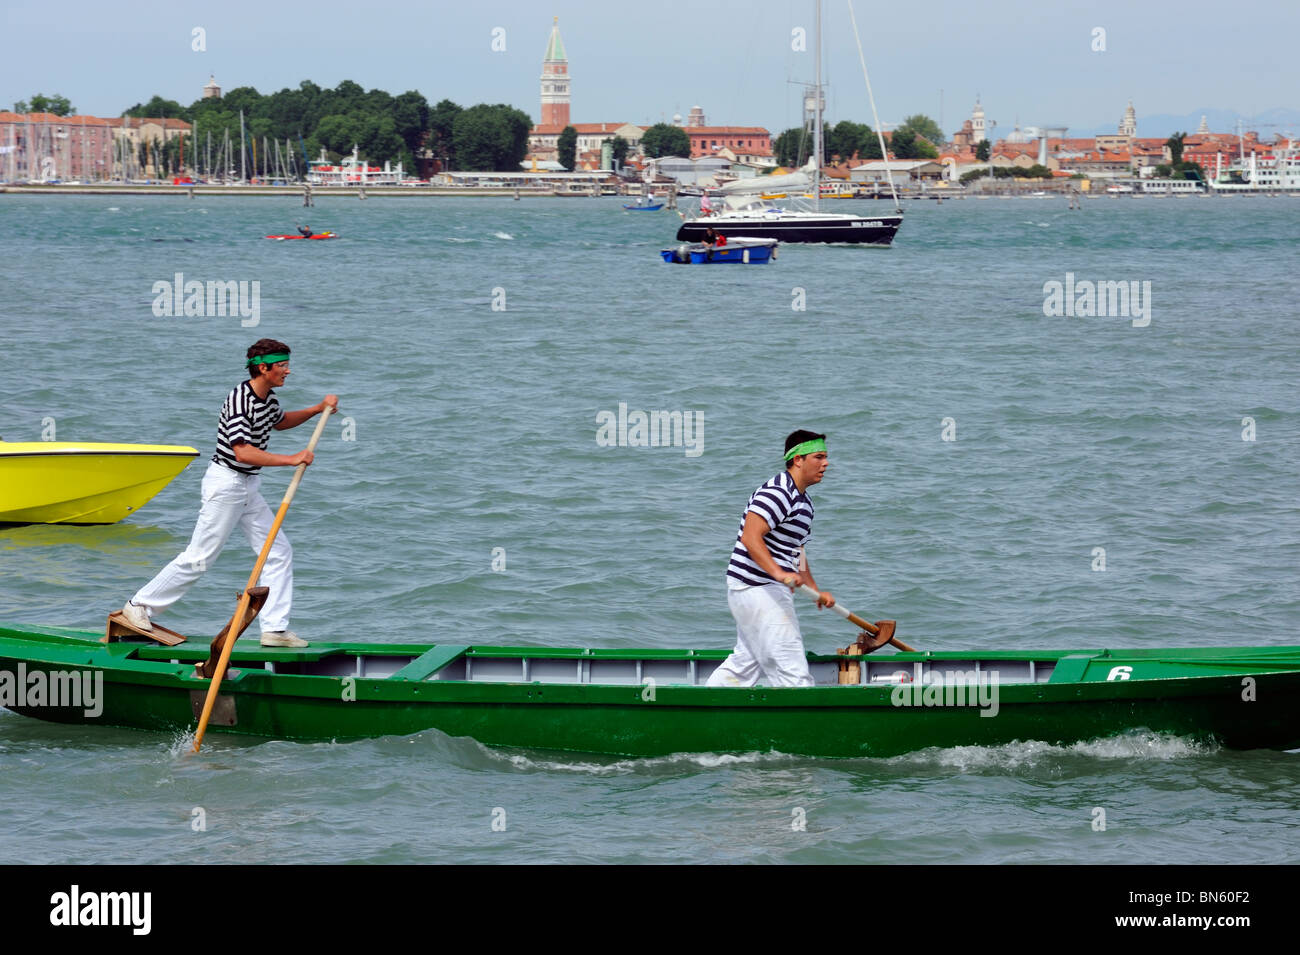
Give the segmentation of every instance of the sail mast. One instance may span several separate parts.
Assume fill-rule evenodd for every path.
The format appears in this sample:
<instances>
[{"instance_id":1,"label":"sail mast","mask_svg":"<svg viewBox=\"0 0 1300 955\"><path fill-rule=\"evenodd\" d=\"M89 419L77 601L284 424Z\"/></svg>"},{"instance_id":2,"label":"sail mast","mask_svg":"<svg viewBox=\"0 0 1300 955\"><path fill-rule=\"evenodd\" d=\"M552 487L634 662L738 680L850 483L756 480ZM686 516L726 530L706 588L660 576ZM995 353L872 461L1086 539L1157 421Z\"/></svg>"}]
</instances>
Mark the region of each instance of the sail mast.
<instances>
[{"instance_id":1,"label":"sail mast","mask_svg":"<svg viewBox=\"0 0 1300 955\"><path fill-rule=\"evenodd\" d=\"M820 170L822 158L822 146L823 126L822 103L821 46L822 41L821 14L821 0L816 0L815 33L815 72L816 76L814 89L815 105L813 193L814 210L820 211Z\"/></svg>"}]
</instances>

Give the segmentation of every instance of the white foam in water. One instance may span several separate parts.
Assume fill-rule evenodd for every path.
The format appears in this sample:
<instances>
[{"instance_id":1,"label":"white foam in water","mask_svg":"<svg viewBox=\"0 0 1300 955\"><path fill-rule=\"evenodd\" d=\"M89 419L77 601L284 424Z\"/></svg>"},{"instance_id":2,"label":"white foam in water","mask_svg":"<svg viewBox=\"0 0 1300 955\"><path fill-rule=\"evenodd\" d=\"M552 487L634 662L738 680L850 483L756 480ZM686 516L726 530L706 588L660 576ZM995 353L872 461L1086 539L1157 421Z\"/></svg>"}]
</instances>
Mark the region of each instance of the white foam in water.
<instances>
[{"instance_id":1,"label":"white foam in water","mask_svg":"<svg viewBox=\"0 0 1300 955\"><path fill-rule=\"evenodd\" d=\"M195 735L193 728L179 731L178 730L167 746L167 753L172 759L192 752Z\"/></svg>"},{"instance_id":2,"label":"white foam in water","mask_svg":"<svg viewBox=\"0 0 1300 955\"><path fill-rule=\"evenodd\" d=\"M514 237L510 234L498 231L493 233L494 237L505 240L513 240Z\"/></svg>"},{"instance_id":3,"label":"white foam in water","mask_svg":"<svg viewBox=\"0 0 1300 955\"><path fill-rule=\"evenodd\" d=\"M683 753L666 756L623 759L608 763L570 762L532 759L520 754L506 754L485 750L493 758L506 760L517 769L528 771L555 771L581 773L602 776L627 774L674 767L693 766L710 769L738 765L746 765L789 760L796 757L777 752L732 754L704 753Z\"/></svg>"},{"instance_id":4,"label":"white foam in water","mask_svg":"<svg viewBox=\"0 0 1300 955\"><path fill-rule=\"evenodd\" d=\"M963 772L982 769L1015 769L1036 765L1045 760L1079 756L1100 759L1142 759L1171 760L1208 755L1220 750L1217 745L1201 742L1191 738L1146 732L1090 740L1062 746L1039 741L1019 741L992 747L968 746L926 750L894 757L889 761L897 763L912 762L955 768Z\"/></svg>"},{"instance_id":5,"label":"white foam in water","mask_svg":"<svg viewBox=\"0 0 1300 955\"><path fill-rule=\"evenodd\" d=\"M471 243L479 241L479 240L472 238L451 237L447 237L445 241L456 243Z\"/></svg>"}]
</instances>

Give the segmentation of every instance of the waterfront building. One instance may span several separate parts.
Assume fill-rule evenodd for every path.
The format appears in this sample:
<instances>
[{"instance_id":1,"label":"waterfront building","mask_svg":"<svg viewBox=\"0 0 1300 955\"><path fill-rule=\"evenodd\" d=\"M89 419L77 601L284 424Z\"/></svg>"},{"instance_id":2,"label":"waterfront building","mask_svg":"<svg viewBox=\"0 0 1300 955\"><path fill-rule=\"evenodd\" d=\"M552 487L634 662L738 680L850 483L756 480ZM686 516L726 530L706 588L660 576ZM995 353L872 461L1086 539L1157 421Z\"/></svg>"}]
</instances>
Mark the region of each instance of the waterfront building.
<instances>
[{"instance_id":1,"label":"waterfront building","mask_svg":"<svg viewBox=\"0 0 1300 955\"><path fill-rule=\"evenodd\" d=\"M692 158L714 155L723 148L729 149L737 155L759 155L772 153L771 133L764 127L688 125L682 127L690 139Z\"/></svg>"},{"instance_id":2,"label":"waterfront building","mask_svg":"<svg viewBox=\"0 0 1300 955\"><path fill-rule=\"evenodd\" d=\"M157 177L160 173L155 164L156 148L140 149L148 142L153 148L191 131L190 124L177 119L109 118L81 115L61 117L50 113L27 113L0 112L0 177L8 181L98 181L138 177Z\"/></svg>"}]
</instances>

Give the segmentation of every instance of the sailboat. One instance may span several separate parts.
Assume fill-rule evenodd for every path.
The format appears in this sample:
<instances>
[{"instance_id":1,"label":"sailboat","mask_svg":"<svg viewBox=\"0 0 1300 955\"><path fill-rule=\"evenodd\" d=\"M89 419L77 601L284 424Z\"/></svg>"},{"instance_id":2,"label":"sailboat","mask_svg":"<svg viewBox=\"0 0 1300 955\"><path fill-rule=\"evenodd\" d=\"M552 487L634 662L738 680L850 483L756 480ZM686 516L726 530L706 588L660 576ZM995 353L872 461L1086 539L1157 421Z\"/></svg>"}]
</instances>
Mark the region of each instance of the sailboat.
<instances>
[{"instance_id":1,"label":"sailboat","mask_svg":"<svg viewBox=\"0 0 1300 955\"><path fill-rule=\"evenodd\" d=\"M903 214L895 193L894 213L865 215L821 212L820 157L822 153L823 129L821 58L821 2L816 1L815 63L816 81L813 88L814 130L813 154L807 165L797 172L782 176L764 176L738 180L721 187L722 209L684 220L676 235L679 241L701 241L710 227L722 235L777 239L783 242L889 245L902 224ZM789 206L778 206L762 195L782 192L794 196L809 189L811 193L810 205L793 199ZM878 136L880 125L872 98L872 108ZM882 153L887 154L881 137Z\"/></svg>"}]
</instances>

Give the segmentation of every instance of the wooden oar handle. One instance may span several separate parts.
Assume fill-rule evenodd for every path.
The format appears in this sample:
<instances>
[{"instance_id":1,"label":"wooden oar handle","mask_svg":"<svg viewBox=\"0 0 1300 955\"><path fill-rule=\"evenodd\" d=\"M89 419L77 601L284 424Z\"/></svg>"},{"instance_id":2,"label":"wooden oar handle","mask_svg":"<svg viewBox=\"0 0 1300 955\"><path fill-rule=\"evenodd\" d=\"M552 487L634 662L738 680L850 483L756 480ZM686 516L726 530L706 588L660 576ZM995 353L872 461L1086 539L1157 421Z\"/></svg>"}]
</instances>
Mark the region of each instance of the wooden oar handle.
<instances>
[{"instance_id":1,"label":"wooden oar handle","mask_svg":"<svg viewBox=\"0 0 1300 955\"><path fill-rule=\"evenodd\" d=\"M879 636L881 632L880 628L874 624L868 622L837 603L829 609L873 636ZM908 652L916 652L913 648L892 636L892 626L887 642L899 649ZM800 584L798 589L815 600L820 600L820 594L817 590L806 584Z\"/></svg>"}]
</instances>

